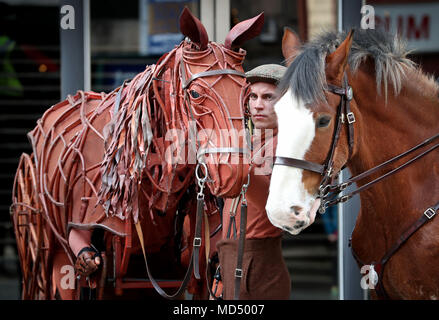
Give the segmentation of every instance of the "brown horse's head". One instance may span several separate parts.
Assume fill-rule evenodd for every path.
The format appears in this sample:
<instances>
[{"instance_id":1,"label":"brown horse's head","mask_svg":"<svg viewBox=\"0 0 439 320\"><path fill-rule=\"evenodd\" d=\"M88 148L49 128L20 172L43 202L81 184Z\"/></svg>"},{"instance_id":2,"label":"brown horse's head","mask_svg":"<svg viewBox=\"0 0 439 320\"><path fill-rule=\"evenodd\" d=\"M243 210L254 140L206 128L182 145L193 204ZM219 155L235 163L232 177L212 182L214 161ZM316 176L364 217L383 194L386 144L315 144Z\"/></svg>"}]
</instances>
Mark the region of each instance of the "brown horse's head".
<instances>
[{"instance_id":1,"label":"brown horse's head","mask_svg":"<svg viewBox=\"0 0 439 320\"><path fill-rule=\"evenodd\" d=\"M314 221L316 210L320 205L322 210L328 205L348 200L352 194L329 200L334 194L343 190L350 183L344 183L338 187L335 182L338 173L346 164L354 175L361 187L375 178L373 170L363 175L358 174L364 172L419 143L420 139L435 133L436 123L438 86L434 81L423 74L407 56L409 52L404 41L397 36L381 30L360 30L348 34L331 32L323 34L299 50L291 50L291 63L280 86L285 93L275 106L278 119L278 142L275 165L272 175L269 196L266 207L268 215L274 224L294 234L298 233Z\"/></svg>"},{"instance_id":2,"label":"brown horse's head","mask_svg":"<svg viewBox=\"0 0 439 320\"><path fill-rule=\"evenodd\" d=\"M280 86L284 93L275 106L278 119L278 144L275 157L291 158L320 165L324 172L318 173L299 166L275 165L272 174L269 196L266 207L268 216L273 224L293 234L297 234L313 222L321 200L319 190L326 169L325 165L329 158L332 158L330 180L346 164L349 154L346 125L341 125L340 137L337 141L334 155L330 157L330 152L338 117L337 112L341 100L341 96L327 89L332 85L343 88L343 79L352 42L351 32L342 43L333 41L333 47L323 48L316 44L308 44L300 52L296 44L287 47L290 65ZM351 108L355 108L355 102L353 99L350 103ZM297 39L293 40L298 43Z\"/></svg>"},{"instance_id":3,"label":"brown horse's head","mask_svg":"<svg viewBox=\"0 0 439 320\"><path fill-rule=\"evenodd\" d=\"M180 30L187 38L182 44L178 64L175 71L179 73L180 91L179 96L181 104L186 107L186 119L189 130L188 136L189 148L188 163L202 165L197 171L200 177L208 176L207 183L212 193L217 196L233 197L239 193L242 185L246 182L248 170L249 157L246 136L243 101L243 89L246 83L245 76L242 65L246 52L238 47L243 43L259 34L263 25L263 14L237 24L228 34L223 45L208 41L208 35L201 22L186 9L182 13L180 19Z\"/></svg>"}]
</instances>

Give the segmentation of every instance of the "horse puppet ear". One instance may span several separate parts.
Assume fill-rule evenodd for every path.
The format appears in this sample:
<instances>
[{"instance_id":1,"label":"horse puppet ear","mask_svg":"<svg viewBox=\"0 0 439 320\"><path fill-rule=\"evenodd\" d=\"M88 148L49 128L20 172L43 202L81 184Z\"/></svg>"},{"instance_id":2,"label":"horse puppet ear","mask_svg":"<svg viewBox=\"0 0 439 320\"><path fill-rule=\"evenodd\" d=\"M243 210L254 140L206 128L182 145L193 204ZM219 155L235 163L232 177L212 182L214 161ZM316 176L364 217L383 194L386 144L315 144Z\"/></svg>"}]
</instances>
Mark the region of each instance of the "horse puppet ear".
<instances>
[{"instance_id":1,"label":"horse puppet ear","mask_svg":"<svg viewBox=\"0 0 439 320\"><path fill-rule=\"evenodd\" d=\"M228 49L234 49L241 46L245 42L259 35L262 30L264 22L264 12L255 17L241 22L235 25L229 32L225 39L224 46Z\"/></svg>"},{"instance_id":2,"label":"horse puppet ear","mask_svg":"<svg viewBox=\"0 0 439 320\"><path fill-rule=\"evenodd\" d=\"M337 83L341 83L347 65L349 53L352 45L354 30L352 29L349 33L345 40L341 43L337 49L326 57L326 72L328 79L331 79L337 81Z\"/></svg>"},{"instance_id":3,"label":"horse puppet ear","mask_svg":"<svg viewBox=\"0 0 439 320\"><path fill-rule=\"evenodd\" d=\"M282 51L285 61L286 66L289 66L292 62L294 58L297 54L301 45L301 42L298 36L292 29L288 27L284 27L284 32L282 40Z\"/></svg>"},{"instance_id":4,"label":"horse puppet ear","mask_svg":"<svg viewBox=\"0 0 439 320\"><path fill-rule=\"evenodd\" d=\"M207 32L205 28L199 19L194 16L186 6L180 15L180 30L184 36L188 37L191 41L199 46L200 50L203 50L207 48L208 41L208 36Z\"/></svg>"}]
</instances>

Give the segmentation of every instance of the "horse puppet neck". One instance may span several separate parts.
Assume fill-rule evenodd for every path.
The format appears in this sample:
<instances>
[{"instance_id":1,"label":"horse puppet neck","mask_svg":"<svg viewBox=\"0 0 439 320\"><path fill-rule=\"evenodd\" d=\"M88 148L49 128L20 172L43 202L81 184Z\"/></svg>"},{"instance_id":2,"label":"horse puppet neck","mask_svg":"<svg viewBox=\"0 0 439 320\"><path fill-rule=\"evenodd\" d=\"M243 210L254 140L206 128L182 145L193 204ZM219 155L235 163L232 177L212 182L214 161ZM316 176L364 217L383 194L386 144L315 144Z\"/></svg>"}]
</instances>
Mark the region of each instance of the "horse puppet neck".
<instances>
[{"instance_id":1,"label":"horse puppet neck","mask_svg":"<svg viewBox=\"0 0 439 320\"><path fill-rule=\"evenodd\" d=\"M184 190L193 180L193 168L185 161L174 163L167 158L168 147L175 141L167 136L173 128L181 133L176 136L182 139L181 134L186 132L186 122L182 118L182 108L176 93L178 89L178 73L174 75L176 56L181 55L182 46L179 46L159 60L157 65L148 66L145 71L109 94L108 99L114 104L110 110L113 118L104 130L106 149L104 160L101 167L103 184L100 193L100 200L107 212L124 219L131 214L136 222L139 214L138 197L144 196L148 211L153 219L153 210L164 213L170 209L175 208ZM119 194L118 201L109 201L113 194ZM133 207L128 213L126 209L128 198ZM177 140L176 146L180 145Z\"/></svg>"}]
</instances>

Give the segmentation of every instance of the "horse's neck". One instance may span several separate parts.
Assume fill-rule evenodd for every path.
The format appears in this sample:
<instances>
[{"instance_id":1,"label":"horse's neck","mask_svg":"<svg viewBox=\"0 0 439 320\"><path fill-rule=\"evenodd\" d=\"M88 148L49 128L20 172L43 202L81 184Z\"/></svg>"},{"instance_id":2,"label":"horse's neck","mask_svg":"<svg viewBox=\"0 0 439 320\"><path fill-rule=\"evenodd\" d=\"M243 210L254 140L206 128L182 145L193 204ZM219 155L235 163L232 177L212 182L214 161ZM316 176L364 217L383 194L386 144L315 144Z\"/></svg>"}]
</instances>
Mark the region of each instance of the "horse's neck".
<instances>
[{"instance_id":1,"label":"horse's neck","mask_svg":"<svg viewBox=\"0 0 439 320\"><path fill-rule=\"evenodd\" d=\"M376 94L374 81L370 84L353 81L353 88L367 88L368 90L356 90L355 95L358 108L355 115L357 119L355 127L357 150L349 165L352 174L356 175L369 169L411 148L438 133L439 111L439 100L424 96L421 92L417 92L413 86L404 87L398 96L394 96L392 91L389 91L387 105L384 97ZM362 207L359 220L382 234L392 235L395 231L400 233L409 225L428 207L439 201L439 166L433 159L437 159L439 152L437 148L422 159L415 162L390 177L383 180L370 189L361 194ZM416 152L395 163L399 165L420 153ZM388 167L378 175L390 171ZM361 186L370 180L359 183Z\"/></svg>"}]
</instances>

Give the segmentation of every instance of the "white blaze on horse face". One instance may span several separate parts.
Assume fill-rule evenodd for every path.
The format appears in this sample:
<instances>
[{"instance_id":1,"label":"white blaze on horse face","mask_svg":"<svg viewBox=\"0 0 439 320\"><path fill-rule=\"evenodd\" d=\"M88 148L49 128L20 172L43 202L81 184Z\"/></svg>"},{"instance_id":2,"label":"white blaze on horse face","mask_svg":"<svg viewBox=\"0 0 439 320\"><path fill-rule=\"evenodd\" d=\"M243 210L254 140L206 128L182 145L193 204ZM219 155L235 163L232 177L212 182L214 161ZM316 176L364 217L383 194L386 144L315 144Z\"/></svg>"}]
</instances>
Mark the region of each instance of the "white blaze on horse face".
<instances>
[{"instance_id":1,"label":"white blaze on horse face","mask_svg":"<svg viewBox=\"0 0 439 320\"><path fill-rule=\"evenodd\" d=\"M313 222L320 201L315 199L316 197L308 193L302 181L302 177L303 169L296 168L280 165L275 165L272 172L269 194L266 207L267 214L272 224L293 234L297 234ZM289 89L280 100L275 104L275 110L278 120L278 142L276 152L276 156L281 156L299 159L303 160L306 153L310 147L315 135L315 122L311 111L305 107L305 103L299 99L293 97Z\"/></svg>"}]
</instances>

